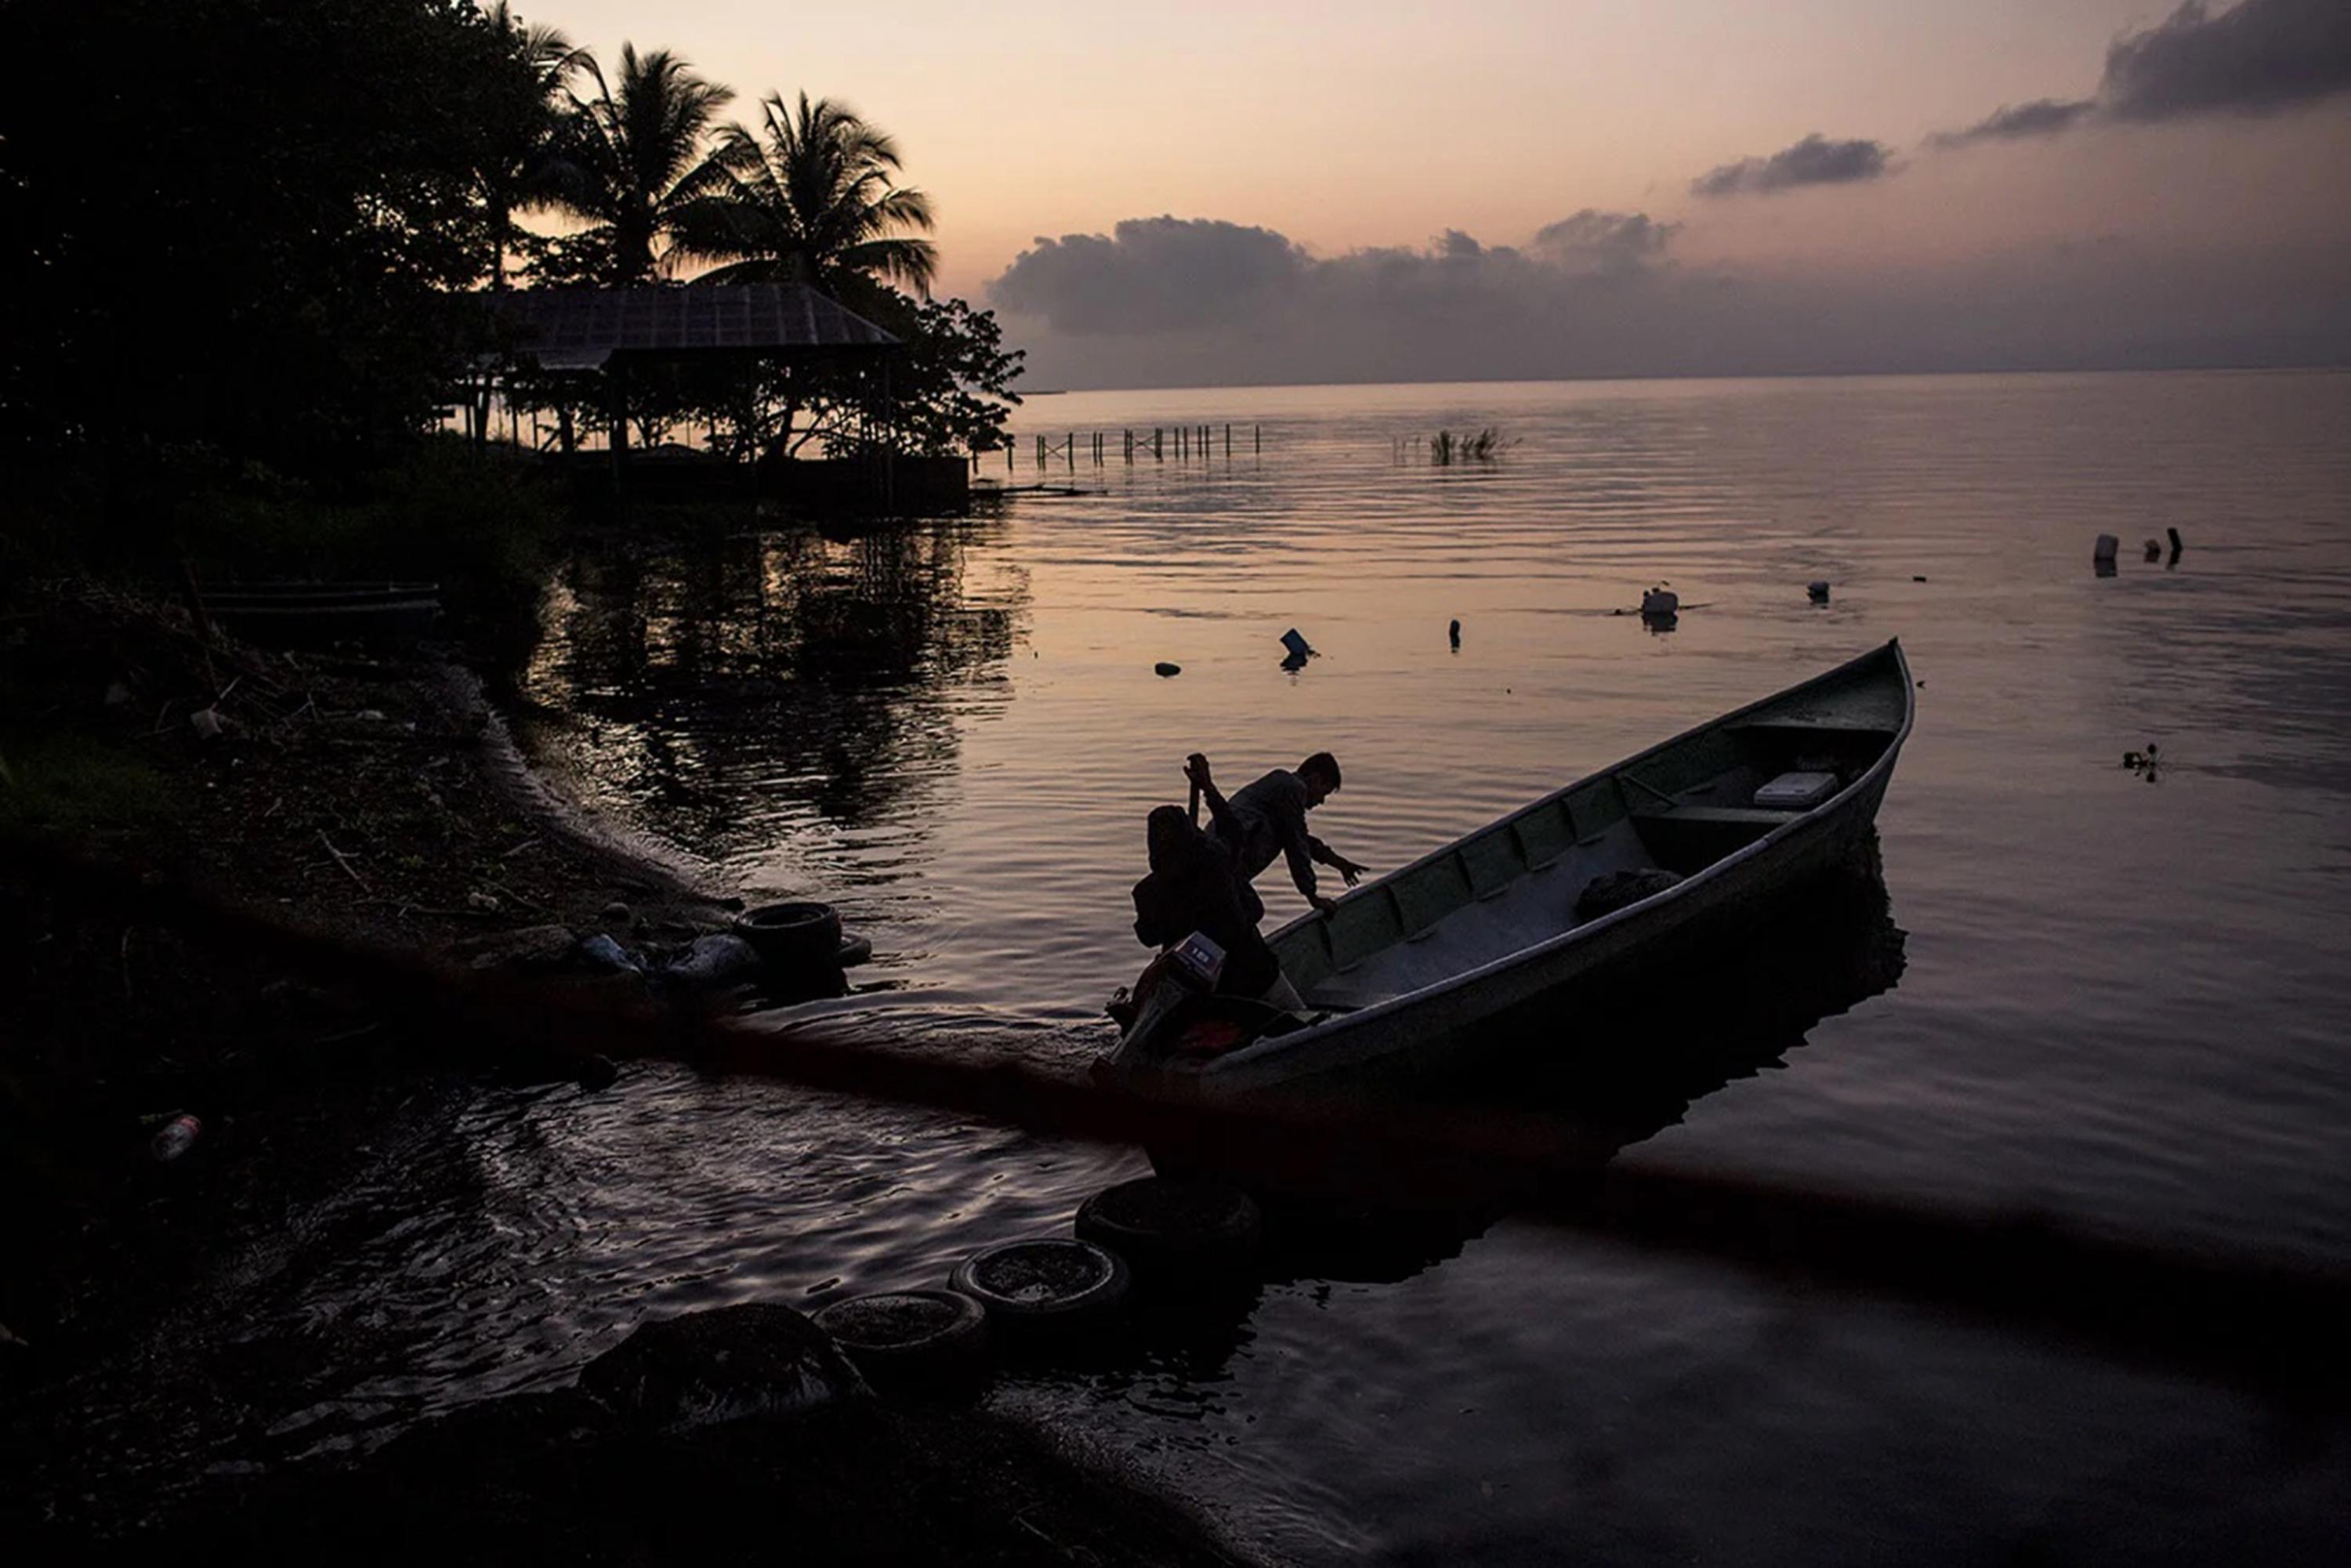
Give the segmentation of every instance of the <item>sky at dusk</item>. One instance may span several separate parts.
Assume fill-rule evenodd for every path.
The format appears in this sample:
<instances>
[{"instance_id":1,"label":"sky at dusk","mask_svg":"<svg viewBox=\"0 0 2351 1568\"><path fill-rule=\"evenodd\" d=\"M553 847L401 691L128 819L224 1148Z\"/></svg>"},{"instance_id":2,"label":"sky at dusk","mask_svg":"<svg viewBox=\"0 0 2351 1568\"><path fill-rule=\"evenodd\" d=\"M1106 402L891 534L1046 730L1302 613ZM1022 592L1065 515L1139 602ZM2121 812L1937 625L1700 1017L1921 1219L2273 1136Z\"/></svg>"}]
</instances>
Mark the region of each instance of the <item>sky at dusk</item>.
<instances>
[{"instance_id":1,"label":"sky at dusk","mask_svg":"<svg viewBox=\"0 0 2351 1568\"><path fill-rule=\"evenodd\" d=\"M770 89L837 96L890 131L939 214L940 290L995 306L1043 386L2351 361L2351 0L2261 0L2181 7L2128 0L1826 0L1304 5L1284 0L1154 6L902 0L889 6L802 8L738 0L552 0L525 11L611 58L622 41L674 48L739 93L738 114Z\"/></svg>"}]
</instances>

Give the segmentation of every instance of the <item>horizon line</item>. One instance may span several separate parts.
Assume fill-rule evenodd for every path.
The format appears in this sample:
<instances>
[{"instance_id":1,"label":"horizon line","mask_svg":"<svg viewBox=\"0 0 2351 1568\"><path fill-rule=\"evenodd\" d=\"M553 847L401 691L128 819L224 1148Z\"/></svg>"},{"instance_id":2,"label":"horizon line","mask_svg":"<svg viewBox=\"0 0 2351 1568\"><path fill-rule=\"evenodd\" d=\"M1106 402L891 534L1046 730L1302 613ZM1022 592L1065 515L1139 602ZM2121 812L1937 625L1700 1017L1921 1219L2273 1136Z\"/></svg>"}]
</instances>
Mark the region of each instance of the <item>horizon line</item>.
<instances>
[{"instance_id":1,"label":"horizon line","mask_svg":"<svg viewBox=\"0 0 2351 1568\"><path fill-rule=\"evenodd\" d=\"M1931 370L1800 371L1729 372L1670 371L1644 374L1363 379L1290 382L1210 381L1091 386L1063 385L1020 392L1022 398L1113 392L1216 391L1276 391L1387 386L1531 386L1684 382L1729 382L1920 379L1984 376L2087 376L2210 374L2325 374L2351 372L2351 360L2304 363L2252 362L2185 363L2139 366L2013 366Z\"/></svg>"}]
</instances>

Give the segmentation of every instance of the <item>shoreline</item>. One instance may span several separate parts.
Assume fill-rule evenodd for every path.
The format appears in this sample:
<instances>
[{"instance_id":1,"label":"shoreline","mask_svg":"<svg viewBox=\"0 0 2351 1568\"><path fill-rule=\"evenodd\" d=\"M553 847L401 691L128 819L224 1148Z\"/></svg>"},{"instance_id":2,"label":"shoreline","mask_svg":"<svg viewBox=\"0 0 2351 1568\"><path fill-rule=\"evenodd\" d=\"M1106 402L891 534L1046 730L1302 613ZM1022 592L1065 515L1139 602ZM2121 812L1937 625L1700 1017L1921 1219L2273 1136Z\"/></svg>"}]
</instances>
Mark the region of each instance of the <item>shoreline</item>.
<instances>
[{"instance_id":1,"label":"shoreline","mask_svg":"<svg viewBox=\"0 0 2351 1568\"><path fill-rule=\"evenodd\" d=\"M386 1002L318 986L266 951L229 952L89 894L116 872L173 886L326 942L515 973L520 986L597 986L614 978L540 974L499 946L552 925L653 943L725 928L737 902L606 831L528 762L463 646L414 655L275 653L199 637L169 608L93 591L55 591L16 622L39 633L9 642L11 695L37 692L47 727L73 735L94 778L119 768L120 790L93 789L56 808L68 821L0 821L6 834L107 873L81 888L46 884L28 855L0 870L13 916L0 1023L6 1030L7 1246L25 1267L0 1291L0 1387L12 1395L0 1438L24 1459L0 1494L0 1521L59 1548L148 1550L162 1531L192 1524L267 1548L312 1538L350 1506L396 1520L408 1495L402 1463L372 1455L182 1477L183 1494L105 1481L61 1507L62 1487L78 1490L72 1386L82 1371L166 1335L217 1336L228 1327L190 1313L210 1269L271 1236L287 1215L348 1181L373 1128L420 1090L458 1104L486 1072L525 1082L572 1077L580 1053L560 1040L521 1040L482 1060ZM724 1445L752 1458L705 1473L693 1458L716 1437L611 1435L579 1451L527 1396L425 1423L387 1447L409 1454L493 1428L538 1456L512 1458L530 1486L476 1488L449 1511L444 1553L488 1552L501 1535L590 1544L608 1530L657 1539L673 1507L743 1526L772 1506L773 1478L810 1466L816 1443L840 1442L864 1464L831 1459L831 1490L793 1490L815 1531L855 1549L958 1551L982 1528L995 1560L1066 1561L1065 1540L1155 1563L1242 1561L1193 1508L1121 1468L1076 1462L1050 1431L988 1409L878 1409L820 1439L789 1420L727 1427ZM564 1480L574 1460L664 1473L686 1497L585 1493ZM193 1148L166 1164L147 1151L155 1119L184 1110L204 1123ZM0 740L16 787L51 747L27 750L21 729ZM987 1512L999 1494L1028 1505L1012 1521ZM946 1501L909 1510L905 1487ZM453 1488L477 1468L469 1459L439 1483ZM614 1005L643 1006L642 983Z\"/></svg>"}]
</instances>

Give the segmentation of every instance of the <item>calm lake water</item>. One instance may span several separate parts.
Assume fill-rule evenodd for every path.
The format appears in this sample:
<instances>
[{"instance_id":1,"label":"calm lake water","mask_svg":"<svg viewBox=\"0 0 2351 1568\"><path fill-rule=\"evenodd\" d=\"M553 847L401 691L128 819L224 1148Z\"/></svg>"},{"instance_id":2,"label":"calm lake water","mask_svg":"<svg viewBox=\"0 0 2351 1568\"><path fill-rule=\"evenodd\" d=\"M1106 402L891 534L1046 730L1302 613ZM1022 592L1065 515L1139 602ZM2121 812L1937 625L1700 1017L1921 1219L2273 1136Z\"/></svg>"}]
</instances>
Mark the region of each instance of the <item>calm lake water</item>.
<instances>
[{"instance_id":1,"label":"calm lake water","mask_svg":"<svg viewBox=\"0 0 2351 1568\"><path fill-rule=\"evenodd\" d=\"M767 1020L1077 1066L1108 1040L1099 1004L1144 957L1127 927L1148 808L1183 800L1182 757L1205 748L1231 784L1328 747L1347 778L1315 825L1343 852L1389 868L1565 780L1898 635L1920 680L1918 721L1880 819L1886 909L1796 934L1733 994L1702 973L1661 1006L1705 1018L1732 1064L1635 1127L1622 1159L1751 1171L1936 1202L2040 1207L2094 1228L2351 1263L2351 374L2199 374L1230 390L1053 396L1024 409L1015 485L1037 484L1032 435L1078 433L1077 496L1022 495L979 517L842 538L745 531L605 551L566 567L521 686L532 748L594 809L746 891L830 899L877 950L851 996ZM1510 1218L1473 1225L1403 1267L1312 1270L1267 1286L1246 1314L1102 1369L1016 1377L996 1395L1204 1500L1240 1541L1308 1560L1923 1561L2334 1555L2351 1518L2351 1447L2251 1396L1870 1299L1795 1296L1714 1267L1635 1256ZM816 1305L842 1292L935 1282L972 1247L1062 1226L1084 1196L1144 1167L1140 1153L1072 1145L648 1064L600 1097L566 1091L423 1108L364 1183L247 1275L254 1333L331 1343L313 1385L270 1413L288 1447L381 1431L424 1410L560 1379L643 1316L760 1297ZM1218 431L1206 459L1120 462L1121 429L1199 423ZM1418 442L1492 425L1506 444L1493 463L1432 467ZM1661 580L1688 606L1669 632L1624 612ZM1322 655L1288 673L1277 637L1295 626ZM2170 526L2187 545L2175 567L2139 557ZM1278 868L1263 885L1277 921L1299 907ZM2124 540L2111 578L2091 569L2100 532ZM2153 778L2117 764L2154 744Z\"/></svg>"}]
</instances>

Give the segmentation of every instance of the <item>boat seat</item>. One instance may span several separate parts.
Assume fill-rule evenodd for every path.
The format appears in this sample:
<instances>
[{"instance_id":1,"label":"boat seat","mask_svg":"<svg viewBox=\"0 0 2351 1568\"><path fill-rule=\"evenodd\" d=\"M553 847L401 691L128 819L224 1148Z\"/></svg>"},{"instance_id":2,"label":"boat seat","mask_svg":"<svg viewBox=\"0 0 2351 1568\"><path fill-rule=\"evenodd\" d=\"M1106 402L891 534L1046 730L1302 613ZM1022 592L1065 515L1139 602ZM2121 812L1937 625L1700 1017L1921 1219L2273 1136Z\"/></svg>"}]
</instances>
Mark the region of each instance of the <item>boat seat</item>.
<instances>
[{"instance_id":1,"label":"boat seat","mask_svg":"<svg viewBox=\"0 0 2351 1568\"><path fill-rule=\"evenodd\" d=\"M1807 814L1802 810L1757 807L1729 807L1678 804L1670 808L1661 806L1635 810L1633 815L1641 821L1669 820L1684 822L1729 825L1774 827Z\"/></svg>"},{"instance_id":2,"label":"boat seat","mask_svg":"<svg viewBox=\"0 0 2351 1568\"><path fill-rule=\"evenodd\" d=\"M1734 722L1722 727L1727 733L1750 735L1802 734L1829 737L1854 737L1886 739L1898 732L1898 723L1886 723L1869 719L1855 719L1836 716L1820 717L1792 716Z\"/></svg>"}]
</instances>

